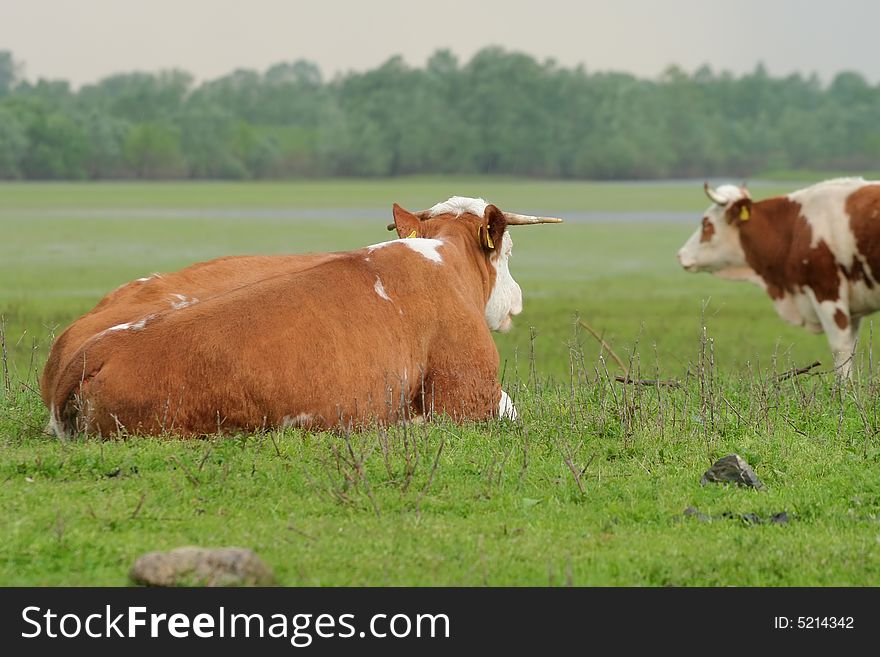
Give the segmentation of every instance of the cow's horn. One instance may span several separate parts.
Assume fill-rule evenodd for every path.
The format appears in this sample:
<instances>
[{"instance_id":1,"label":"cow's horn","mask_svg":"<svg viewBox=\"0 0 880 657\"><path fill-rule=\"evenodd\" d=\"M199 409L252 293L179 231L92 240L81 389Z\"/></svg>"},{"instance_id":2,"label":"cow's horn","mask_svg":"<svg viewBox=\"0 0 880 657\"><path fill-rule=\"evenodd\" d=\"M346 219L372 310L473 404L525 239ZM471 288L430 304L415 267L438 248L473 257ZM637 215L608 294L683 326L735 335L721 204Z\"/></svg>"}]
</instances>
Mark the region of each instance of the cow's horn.
<instances>
[{"instance_id":1,"label":"cow's horn","mask_svg":"<svg viewBox=\"0 0 880 657\"><path fill-rule=\"evenodd\" d=\"M562 218L550 217L540 217L507 212L503 212L507 225L527 225L547 223L563 223ZM412 213L422 221L430 219L432 215L430 210ZM397 227L392 223L387 225L387 229L392 232Z\"/></svg>"},{"instance_id":2,"label":"cow's horn","mask_svg":"<svg viewBox=\"0 0 880 657\"><path fill-rule=\"evenodd\" d=\"M718 205L726 205L727 200L717 195L717 193L710 187L708 182L704 182L704 190L708 198L714 203Z\"/></svg>"},{"instance_id":3,"label":"cow's horn","mask_svg":"<svg viewBox=\"0 0 880 657\"><path fill-rule=\"evenodd\" d=\"M548 223L561 223L564 221L560 218L550 217L540 217L507 212L503 212L507 225L526 225Z\"/></svg>"}]
</instances>

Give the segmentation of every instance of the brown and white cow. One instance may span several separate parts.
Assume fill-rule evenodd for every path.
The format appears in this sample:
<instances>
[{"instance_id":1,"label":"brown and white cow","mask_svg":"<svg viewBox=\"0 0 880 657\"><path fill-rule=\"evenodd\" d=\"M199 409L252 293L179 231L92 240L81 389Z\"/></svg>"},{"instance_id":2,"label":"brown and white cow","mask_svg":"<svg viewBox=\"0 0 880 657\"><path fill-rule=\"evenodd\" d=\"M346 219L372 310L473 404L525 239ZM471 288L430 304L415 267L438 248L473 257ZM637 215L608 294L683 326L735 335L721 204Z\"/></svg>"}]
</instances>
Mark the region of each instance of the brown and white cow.
<instances>
[{"instance_id":1,"label":"brown and white cow","mask_svg":"<svg viewBox=\"0 0 880 657\"><path fill-rule=\"evenodd\" d=\"M76 431L108 435L122 431L146 434L172 433L194 435L226 430L297 426L317 429L392 423L411 416L446 413L456 420L485 419L514 411L497 381L499 357L489 330L506 330L522 307L521 290L507 269L512 247L507 224L543 221L504 213L481 200L455 197L419 217L395 205L394 216L399 239L344 253L301 271L278 274L189 305L162 310L105 330L85 342L59 374L50 408L56 430L62 435Z\"/></svg>"},{"instance_id":2,"label":"brown and white cow","mask_svg":"<svg viewBox=\"0 0 880 657\"><path fill-rule=\"evenodd\" d=\"M727 185L712 189L707 184L703 187L713 204L705 213L701 226L678 252L678 261L688 272L706 271L725 278L752 281L766 290L781 317L791 323L827 336L838 373L849 377L860 320L880 307L880 185L857 177L825 181L783 196L754 202L745 188Z\"/></svg>"}]
</instances>

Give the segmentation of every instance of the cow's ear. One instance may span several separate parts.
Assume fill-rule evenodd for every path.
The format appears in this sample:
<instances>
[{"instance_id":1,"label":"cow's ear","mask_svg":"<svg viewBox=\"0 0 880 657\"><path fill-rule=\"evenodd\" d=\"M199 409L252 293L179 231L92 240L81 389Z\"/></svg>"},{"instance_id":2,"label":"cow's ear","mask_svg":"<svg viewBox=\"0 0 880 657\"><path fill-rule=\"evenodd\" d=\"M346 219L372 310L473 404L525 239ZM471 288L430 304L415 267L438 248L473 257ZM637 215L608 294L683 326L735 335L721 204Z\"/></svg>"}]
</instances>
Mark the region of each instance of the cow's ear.
<instances>
[{"instance_id":1,"label":"cow's ear","mask_svg":"<svg viewBox=\"0 0 880 657\"><path fill-rule=\"evenodd\" d=\"M748 198L742 198L733 203L726 211L726 218L729 224L736 224L750 220L752 215L752 199Z\"/></svg>"},{"instance_id":2,"label":"cow's ear","mask_svg":"<svg viewBox=\"0 0 880 657\"><path fill-rule=\"evenodd\" d=\"M418 237L421 229L420 220L416 216L395 203L393 206L393 212L394 222L397 233L401 238Z\"/></svg>"},{"instance_id":3,"label":"cow's ear","mask_svg":"<svg viewBox=\"0 0 880 657\"><path fill-rule=\"evenodd\" d=\"M486 222L485 228L481 228L479 237L483 248L491 251L500 248L507 223L503 213L495 206L490 204L486 206L484 213L484 218Z\"/></svg>"}]
</instances>

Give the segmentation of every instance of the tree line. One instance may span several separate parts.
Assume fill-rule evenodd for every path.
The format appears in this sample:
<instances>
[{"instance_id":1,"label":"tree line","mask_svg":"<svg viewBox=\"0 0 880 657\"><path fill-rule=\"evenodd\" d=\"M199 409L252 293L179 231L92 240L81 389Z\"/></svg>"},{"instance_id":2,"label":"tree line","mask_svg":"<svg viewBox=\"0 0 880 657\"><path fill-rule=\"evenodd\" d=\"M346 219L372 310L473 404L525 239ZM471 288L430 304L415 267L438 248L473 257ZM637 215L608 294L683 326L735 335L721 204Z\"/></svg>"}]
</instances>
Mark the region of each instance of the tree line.
<instances>
[{"instance_id":1,"label":"tree line","mask_svg":"<svg viewBox=\"0 0 880 657\"><path fill-rule=\"evenodd\" d=\"M374 70L324 79L317 65L306 61L276 64L264 72L241 70L197 85L186 71L117 74L74 90L66 81L20 79L20 66L9 52L0 50L0 179L41 179L188 178L247 179L313 176L391 176L413 174L507 174L554 178L633 179L727 175L753 176L767 170L794 169L858 171L880 169L880 90L857 73L841 72L826 86L815 76L771 77L760 64L753 72L739 77L704 67L691 74L672 66L656 79L642 79L630 74L561 67L552 61L540 62L527 55L489 46L462 64L449 50L436 51L423 68L413 68L396 56Z\"/></svg>"}]
</instances>

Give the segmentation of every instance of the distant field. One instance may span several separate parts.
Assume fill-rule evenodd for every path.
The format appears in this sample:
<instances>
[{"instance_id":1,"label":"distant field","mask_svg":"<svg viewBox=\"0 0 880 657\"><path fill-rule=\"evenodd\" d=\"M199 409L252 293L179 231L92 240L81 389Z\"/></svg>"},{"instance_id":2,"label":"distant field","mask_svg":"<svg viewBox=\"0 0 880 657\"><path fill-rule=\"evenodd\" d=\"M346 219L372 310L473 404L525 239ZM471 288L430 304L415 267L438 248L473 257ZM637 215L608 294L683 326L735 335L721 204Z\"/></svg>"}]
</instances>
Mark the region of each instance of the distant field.
<instances>
[{"instance_id":1,"label":"distant field","mask_svg":"<svg viewBox=\"0 0 880 657\"><path fill-rule=\"evenodd\" d=\"M167 271L220 255L343 250L388 239L385 228L393 201L418 210L455 194L481 196L505 209L566 215L591 213L592 221L516 229L513 272L524 289L525 310L512 334L497 337L502 356L512 361L529 350L529 327L535 327L539 371L558 375L567 371L567 342L572 336L572 317L578 312L624 351L638 340L654 362L654 343L663 371L681 372L693 356L702 302L707 301L706 317L715 334L719 364L742 364L747 360L824 358L824 339L784 325L758 288L683 273L674 259L675 252L695 228L707 202L698 183L593 183L419 178L389 181L326 181L290 183L30 184L0 185L0 291L0 309L7 319L13 360L18 371L30 366L33 340L37 341L36 363L45 356L50 328L62 328L117 285L156 271ZM694 221L621 221L620 212L691 213ZM780 193L787 187L759 185L755 194Z\"/></svg>"},{"instance_id":2,"label":"distant field","mask_svg":"<svg viewBox=\"0 0 880 657\"><path fill-rule=\"evenodd\" d=\"M64 211L76 209L110 208L369 208L390 207L393 202L412 207L457 195L482 197L501 206L515 206L527 209L568 210L677 210L688 211L703 208L702 181L628 183L624 182L539 181L512 178L446 177L409 177L397 179L341 179L274 182L193 182L0 183L0 212L55 209ZM790 190L790 186L770 183L757 183L762 192L777 193Z\"/></svg>"},{"instance_id":3,"label":"distant field","mask_svg":"<svg viewBox=\"0 0 880 657\"><path fill-rule=\"evenodd\" d=\"M598 184L491 179L402 179L287 183L59 184L0 184L0 313L5 317L13 391L0 393L0 481L5 481L0 516L0 584L125 584L127 568L140 552L186 544L233 544L254 547L274 568L283 584L829 585L880 584L878 381L871 370L872 326L865 326L856 386L840 390L827 375L774 383L774 372L829 358L825 338L783 324L759 288L683 273L673 257L708 205L699 183ZM511 271L523 288L525 309L510 334L496 336L504 367L505 388L516 396L523 422L454 427L445 424L352 437L354 451L367 455L363 477L337 456L338 436L286 432L195 441L129 439L102 443L92 439L63 444L41 434L47 413L32 388L55 333L124 281L221 255L341 250L385 240L393 201L418 210L454 194L481 196L507 210L549 213L574 219L563 225L516 228ZM681 379L680 389L626 389L612 380L616 366L599 362L596 341L573 328L579 314L644 375ZM769 487L763 492L699 486L700 475L713 459L735 450L750 461ZM710 515L789 512L789 525L751 525L737 517L705 523L681 516L688 505ZM792 190L791 184L754 184L756 197Z\"/></svg>"}]
</instances>

